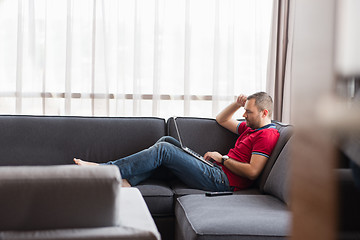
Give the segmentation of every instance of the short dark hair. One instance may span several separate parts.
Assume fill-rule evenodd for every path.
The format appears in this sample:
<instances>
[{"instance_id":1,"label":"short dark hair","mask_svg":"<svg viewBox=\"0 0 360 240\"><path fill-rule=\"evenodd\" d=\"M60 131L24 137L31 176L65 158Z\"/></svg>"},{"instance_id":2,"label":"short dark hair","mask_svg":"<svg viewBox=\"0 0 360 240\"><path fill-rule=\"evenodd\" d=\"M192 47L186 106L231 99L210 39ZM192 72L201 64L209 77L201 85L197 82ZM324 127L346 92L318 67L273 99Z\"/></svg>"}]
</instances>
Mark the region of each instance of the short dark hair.
<instances>
[{"instance_id":1,"label":"short dark hair","mask_svg":"<svg viewBox=\"0 0 360 240\"><path fill-rule=\"evenodd\" d=\"M260 112L264 110L267 109L269 113L269 117L271 118L273 110L273 101L270 95L269 95L265 92L257 92L247 97L247 100L254 99L255 99L255 104Z\"/></svg>"}]
</instances>

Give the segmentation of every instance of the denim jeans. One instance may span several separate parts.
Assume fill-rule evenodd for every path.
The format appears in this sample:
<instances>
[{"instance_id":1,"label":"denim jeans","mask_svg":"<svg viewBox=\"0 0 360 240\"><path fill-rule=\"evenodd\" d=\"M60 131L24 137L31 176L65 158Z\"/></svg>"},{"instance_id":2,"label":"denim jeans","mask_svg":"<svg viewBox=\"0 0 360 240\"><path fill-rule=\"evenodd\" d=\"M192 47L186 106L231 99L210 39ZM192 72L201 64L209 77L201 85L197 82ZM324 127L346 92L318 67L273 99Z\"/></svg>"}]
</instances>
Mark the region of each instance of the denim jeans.
<instances>
[{"instance_id":1,"label":"denim jeans","mask_svg":"<svg viewBox=\"0 0 360 240\"><path fill-rule=\"evenodd\" d=\"M104 164L112 164L118 166L123 179L127 179L130 184L134 186L150 177L154 170L162 165L171 171L183 182L190 187L210 191L229 191L233 190L230 186L226 175L220 167L216 165L212 167L200 161L183 151L180 147L180 143L176 139L166 136L159 139L154 145L149 148L124 158L109 162Z\"/></svg>"}]
</instances>

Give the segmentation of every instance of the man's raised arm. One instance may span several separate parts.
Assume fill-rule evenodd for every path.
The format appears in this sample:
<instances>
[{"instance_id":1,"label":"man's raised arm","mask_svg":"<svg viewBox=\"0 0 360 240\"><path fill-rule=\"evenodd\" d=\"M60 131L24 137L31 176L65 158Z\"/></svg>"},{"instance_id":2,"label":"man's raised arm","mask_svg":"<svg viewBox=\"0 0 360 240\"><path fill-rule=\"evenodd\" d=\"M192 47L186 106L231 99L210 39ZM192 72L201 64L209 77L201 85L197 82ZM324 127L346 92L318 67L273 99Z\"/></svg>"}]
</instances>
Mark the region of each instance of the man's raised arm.
<instances>
[{"instance_id":1,"label":"man's raised arm","mask_svg":"<svg viewBox=\"0 0 360 240\"><path fill-rule=\"evenodd\" d=\"M232 118L236 111L242 107L244 107L247 97L247 96L242 94L237 97L236 101L232 103L217 115L216 120L220 125L235 133L237 133L237 127L239 122L236 120Z\"/></svg>"}]
</instances>

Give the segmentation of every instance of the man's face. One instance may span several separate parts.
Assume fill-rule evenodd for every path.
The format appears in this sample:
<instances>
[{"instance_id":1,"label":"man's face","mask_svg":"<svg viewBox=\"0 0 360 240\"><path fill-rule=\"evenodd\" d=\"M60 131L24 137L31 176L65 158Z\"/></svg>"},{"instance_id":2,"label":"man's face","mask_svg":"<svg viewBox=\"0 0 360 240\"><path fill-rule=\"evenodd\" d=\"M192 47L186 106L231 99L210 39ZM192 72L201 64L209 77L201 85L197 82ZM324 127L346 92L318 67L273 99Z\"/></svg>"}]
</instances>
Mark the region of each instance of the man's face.
<instances>
[{"instance_id":1,"label":"man's face","mask_svg":"<svg viewBox=\"0 0 360 240\"><path fill-rule=\"evenodd\" d=\"M246 125L251 128L254 129L256 129L260 127L261 125L261 116L262 112L258 110L258 109L255 104L255 99L249 99L251 100L247 100L244 107L245 108L245 112L243 115L246 121Z\"/></svg>"}]
</instances>

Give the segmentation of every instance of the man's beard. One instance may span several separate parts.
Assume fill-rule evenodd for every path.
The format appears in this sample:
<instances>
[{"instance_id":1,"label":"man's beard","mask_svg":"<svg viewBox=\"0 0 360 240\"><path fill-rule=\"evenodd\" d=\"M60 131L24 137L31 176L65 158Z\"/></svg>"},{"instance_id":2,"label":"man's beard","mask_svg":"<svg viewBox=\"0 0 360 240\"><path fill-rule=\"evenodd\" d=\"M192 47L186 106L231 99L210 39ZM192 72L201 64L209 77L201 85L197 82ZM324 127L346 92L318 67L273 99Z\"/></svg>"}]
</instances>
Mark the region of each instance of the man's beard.
<instances>
[{"instance_id":1,"label":"man's beard","mask_svg":"<svg viewBox=\"0 0 360 240\"><path fill-rule=\"evenodd\" d=\"M246 122L246 125L252 129L254 130L259 128L258 124L254 123L255 122L250 122L246 119L245 118Z\"/></svg>"}]
</instances>

